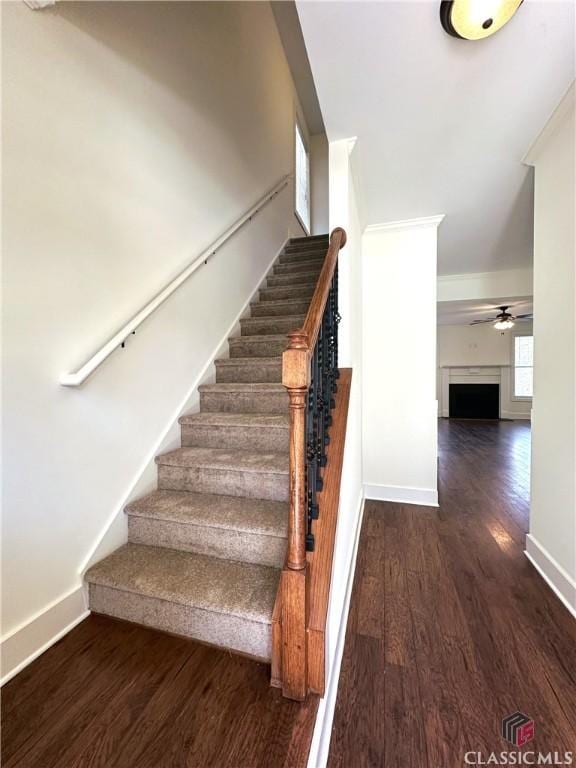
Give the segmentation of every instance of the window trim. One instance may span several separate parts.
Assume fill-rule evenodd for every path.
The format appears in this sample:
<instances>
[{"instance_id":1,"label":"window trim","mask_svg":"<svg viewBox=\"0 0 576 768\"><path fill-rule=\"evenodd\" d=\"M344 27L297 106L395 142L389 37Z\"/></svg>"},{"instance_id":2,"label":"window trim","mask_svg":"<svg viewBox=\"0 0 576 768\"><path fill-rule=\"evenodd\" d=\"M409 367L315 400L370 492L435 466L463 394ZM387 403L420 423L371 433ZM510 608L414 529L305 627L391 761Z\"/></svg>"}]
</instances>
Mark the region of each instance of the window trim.
<instances>
[{"instance_id":1,"label":"window trim","mask_svg":"<svg viewBox=\"0 0 576 768\"><path fill-rule=\"evenodd\" d=\"M310 150L307 141L306 134L302 128L302 124L297 114L295 114L294 121L294 130L293 134L294 142L293 152L294 162L294 213L297 220L307 236L310 236L311 230L311 189L310 166ZM297 145L296 142L296 132L298 132L302 141L306 153L307 163L308 195L308 218L310 223L307 227L297 209L298 199L298 192L296 160Z\"/></svg>"},{"instance_id":2,"label":"window trim","mask_svg":"<svg viewBox=\"0 0 576 768\"><path fill-rule=\"evenodd\" d=\"M519 396L515 394L515 381L516 375L515 352L515 340L517 337L534 336L533 330L527 331L518 330L511 333L511 339L511 396L511 400L517 402L530 402L533 400L533 396ZM534 370L534 362L533 360L532 370Z\"/></svg>"}]
</instances>

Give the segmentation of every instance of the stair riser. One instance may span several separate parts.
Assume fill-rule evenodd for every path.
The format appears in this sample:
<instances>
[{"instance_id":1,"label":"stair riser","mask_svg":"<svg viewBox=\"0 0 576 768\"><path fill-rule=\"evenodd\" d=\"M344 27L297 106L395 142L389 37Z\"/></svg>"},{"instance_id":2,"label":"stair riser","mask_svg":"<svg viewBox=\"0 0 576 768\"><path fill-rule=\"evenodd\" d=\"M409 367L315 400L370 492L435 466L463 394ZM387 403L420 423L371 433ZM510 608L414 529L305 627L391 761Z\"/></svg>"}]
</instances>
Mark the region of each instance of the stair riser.
<instances>
[{"instance_id":1,"label":"stair riser","mask_svg":"<svg viewBox=\"0 0 576 768\"><path fill-rule=\"evenodd\" d=\"M238 449L242 449L251 451L276 452L288 451L289 443L289 430L284 428L265 426L230 426L226 427L211 425L189 425L183 424L181 428L181 442L183 447L192 447Z\"/></svg>"},{"instance_id":2,"label":"stair riser","mask_svg":"<svg viewBox=\"0 0 576 768\"><path fill-rule=\"evenodd\" d=\"M287 345L287 337L280 340L271 340L259 339L255 340L253 337L239 337L229 340L229 345L230 357L235 359L242 357L268 357L281 356Z\"/></svg>"},{"instance_id":3,"label":"stair riser","mask_svg":"<svg viewBox=\"0 0 576 768\"><path fill-rule=\"evenodd\" d=\"M207 611L170 602L166 600L143 596L109 587L91 584L89 594L90 609L96 613L100 613L198 640L207 643L250 655L263 660L269 660L271 656L271 625L240 618L235 616Z\"/></svg>"},{"instance_id":4,"label":"stair riser","mask_svg":"<svg viewBox=\"0 0 576 768\"><path fill-rule=\"evenodd\" d=\"M326 254L326 249L319 249L315 250L307 250L287 251L281 254L278 261L282 264L287 264L296 263L302 261L318 260L323 261Z\"/></svg>"},{"instance_id":5,"label":"stair riser","mask_svg":"<svg viewBox=\"0 0 576 768\"><path fill-rule=\"evenodd\" d=\"M284 414L288 412L288 396L285 391L269 392L237 392L233 393L205 392L200 392L200 408L202 412L221 413L241 413Z\"/></svg>"},{"instance_id":6,"label":"stair riser","mask_svg":"<svg viewBox=\"0 0 576 768\"><path fill-rule=\"evenodd\" d=\"M292 287L293 286L282 286L274 288L264 288L259 291L259 299L261 303L265 303L279 300L292 299L305 299L309 301L312 297L315 289L315 284L311 284Z\"/></svg>"},{"instance_id":7,"label":"stair riser","mask_svg":"<svg viewBox=\"0 0 576 768\"><path fill-rule=\"evenodd\" d=\"M282 377L282 367L281 358L279 357L278 362L271 365L251 365L247 363L235 366L231 365L220 365L216 362L216 383L281 383Z\"/></svg>"},{"instance_id":8,"label":"stair riser","mask_svg":"<svg viewBox=\"0 0 576 768\"><path fill-rule=\"evenodd\" d=\"M159 520L133 516L128 517L128 534L130 542L153 546L157 546L231 560L241 561L282 568L286 550L286 539L281 537L261 535L241 531L184 524L172 521Z\"/></svg>"},{"instance_id":9,"label":"stair riser","mask_svg":"<svg viewBox=\"0 0 576 768\"><path fill-rule=\"evenodd\" d=\"M299 274L303 272L314 272L319 274L322 266L322 260L315 260L313 261L305 261L286 264L276 264L273 269L273 275L290 275Z\"/></svg>"},{"instance_id":10,"label":"stair riser","mask_svg":"<svg viewBox=\"0 0 576 768\"><path fill-rule=\"evenodd\" d=\"M283 304L277 305L273 302L269 301L263 301L255 303L251 305L251 314L252 318L261 317L282 316L305 315L308 309L310 302L308 298L292 300Z\"/></svg>"},{"instance_id":11,"label":"stair riser","mask_svg":"<svg viewBox=\"0 0 576 768\"><path fill-rule=\"evenodd\" d=\"M289 275L270 275L267 279L267 287L270 288L286 286L295 286L304 284L311 285L315 288L318 278L318 272L305 272Z\"/></svg>"},{"instance_id":12,"label":"stair riser","mask_svg":"<svg viewBox=\"0 0 576 768\"><path fill-rule=\"evenodd\" d=\"M285 318L281 316L277 316L264 318L248 318L240 321L242 336L259 335L274 335L287 334L291 331L300 328L304 322L305 316L303 315L297 319L289 317Z\"/></svg>"},{"instance_id":13,"label":"stair riser","mask_svg":"<svg viewBox=\"0 0 576 768\"><path fill-rule=\"evenodd\" d=\"M160 490L175 490L202 493L209 493L281 501L288 501L288 475L284 474L261 472L247 472L197 467L184 467L164 465L158 465L158 486Z\"/></svg>"}]
</instances>

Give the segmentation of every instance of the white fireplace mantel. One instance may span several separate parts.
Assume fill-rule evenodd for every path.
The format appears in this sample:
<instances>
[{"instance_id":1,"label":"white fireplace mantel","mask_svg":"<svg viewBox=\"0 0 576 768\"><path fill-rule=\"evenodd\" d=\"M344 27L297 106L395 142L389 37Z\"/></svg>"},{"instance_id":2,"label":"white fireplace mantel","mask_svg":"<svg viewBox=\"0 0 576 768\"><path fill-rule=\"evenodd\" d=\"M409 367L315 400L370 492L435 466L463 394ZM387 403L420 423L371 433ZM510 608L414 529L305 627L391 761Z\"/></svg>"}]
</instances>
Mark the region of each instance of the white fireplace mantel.
<instances>
[{"instance_id":1,"label":"white fireplace mantel","mask_svg":"<svg viewBox=\"0 0 576 768\"><path fill-rule=\"evenodd\" d=\"M439 367L442 369L461 369L474 371L478 369L495 368L510 368L510 365L499 365L501 364L493 365L486 365L486 364L471 366L473 365L463 365L460 364L456 365L444 365Z\"/></svg>"},{"instance_id":2,"label":"white fireplace mantel","mask_svg":"<svg viewBox=\"0 0 576 768\"><path fill-rule=\"evenodd\" d=\"M499 384L500 417L505 419L512 418L530 418L530 410L531 404L520 404L512 402L512 381L510 365L479 365L475 366L457 365L444 365L440 366L441 378L440 397L441 395L440 412L441 417L449 417L449 383L460 384Z\"/></svg>"}]
</instances>

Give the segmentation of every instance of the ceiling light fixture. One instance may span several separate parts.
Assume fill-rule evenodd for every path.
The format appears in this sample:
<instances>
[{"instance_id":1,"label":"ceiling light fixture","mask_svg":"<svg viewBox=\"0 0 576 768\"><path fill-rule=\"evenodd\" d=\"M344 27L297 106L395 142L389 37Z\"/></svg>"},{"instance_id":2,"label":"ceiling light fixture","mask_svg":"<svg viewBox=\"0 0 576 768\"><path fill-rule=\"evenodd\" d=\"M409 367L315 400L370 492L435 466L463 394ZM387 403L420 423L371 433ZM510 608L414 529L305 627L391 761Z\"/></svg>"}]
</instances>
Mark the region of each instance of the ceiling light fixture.
<instances>
[{"instance_id":1,"label":"ceiling light fixture","mask_svg":"<svg viewBox=\"0 0 576 768\"><path fill-rule=\"evenodd\" d=\"M507 330L514 327L515 323L510 319L502 319L495 322L493 327L498 330Z\"/></svg>"},{"instance_id":2,"label":"ceiling light fixture","mask_svg":"<svg viewBox=\"0 0 576 768\"><path fill-rule=\"evenodd\" d=\"M523 0L442 0L440 7L440 15L442 26L447 33L458 38L470 40L476 40L485 38L493 34L503 27L515 14Z\"/></svg>"}]
</instances>

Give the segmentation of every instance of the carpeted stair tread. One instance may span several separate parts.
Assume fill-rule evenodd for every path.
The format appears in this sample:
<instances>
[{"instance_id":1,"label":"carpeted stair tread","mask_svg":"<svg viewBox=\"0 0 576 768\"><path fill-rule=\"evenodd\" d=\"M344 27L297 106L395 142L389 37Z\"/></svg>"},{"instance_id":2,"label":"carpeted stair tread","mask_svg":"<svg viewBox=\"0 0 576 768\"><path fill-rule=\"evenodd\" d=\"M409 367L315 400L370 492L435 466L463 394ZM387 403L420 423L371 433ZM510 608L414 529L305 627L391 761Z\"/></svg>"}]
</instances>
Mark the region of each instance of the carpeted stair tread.
<instances>
[{"instance_id":1,"label":"carpeted stair tread","mask_svg":"<svg viewBox=\"0 0 576 768\"><path fill-rule=\"evenodd\" d=\"M250 499L241 497L173 491L155 491L150 494L128 505L125 511L130 516L166 521L187 525L207 527L285 538L287 537L288 503L258 499Z\"/></svg>"},{"instance_id":2,"label":"carpeted stair tread","mask_svg":"<svg viewBox=\"0 0 576 768\"><path fill-rule=\"evenodd\" d=\"M158 465L176 467L200 467L204 469L221 470L249 473L259 473L276 474L283 476L288 475L288 455L284 453L272 452L255 452L239 450L228 450L224 449L183 447L157 456L155 460Z\"/></svg>"},{"instance_id":3,"label":"carpeted stair tread","mask_svg":"<svg viewBox=\"0 0 576 768\"><path fill-rule=\"evenodd\" d=\"M301 313L300 315L281 315L259 316L241 319L240 323L241 327L241 334L244 336L259 335L277 335L280 333L286 333L299 328L303 325L306 315Z\"/></svg>"},{"instance_id":4,"label":"carpeted stair tread","mask_svg":"<svg viewBox=\"0 0 576 768\"><path fill-rule=\"evenodd\" d=\"M216 383L280 383L282 379L282 355L268 357L237 357L215 360L216 376Z\"/></svg>"},{"instance_id":5,"label":"carpeted stair tread","mask_svg":"<svg viewBox=\"0 0 576 768\"><path fill-rule=\"evenodd\" d=\"M251 563L243 563L163 548L146 546L128 543L92 567L85 576L89 584L107 587L220 614L224 614L267 624L271 623L279 576L278 569Z\"/></svg>"},{"instance_id":6,"label":"carpeted stair tread","mask_svg":"<svg viewBox=\"0 0 576 768\"><path fill-rule=\"evenodd\" d=\"M286 389L282 384L274 383L246 383L240 382L236 383L226 383L204 384L199 386L200 393L209 392L231 394L237 393L239 394L246 393L265 394L269 393L273 394L282 393L286 393ZM287 337L280 337L285 340ZM251 339L260 337L250 337Z\"/></svg>"},{"instance_id":7,"label":"carpeted stair tread","mask_svg":"<svg viewBox=\"0 0 576 768\"><path fill-rule=\"evenodd\" d=\"M188 447L200 447L240 449L255 452L287 452L289 447L289 418L283 402L280 405L284 412L278 413L250 411L209 410L181 417L181 445Z\"/></svg>"},{"instance_id":8,"label":"carpeted stair tread","mask_svg":"<svg viewBox=\"0 0 576 768\"><path fill-rule=\"evenodd\" d=\"M318 248L320 249L313 251L305 251L301 250L295 251L287 251L279 256L275 266L282 264L286 266L290 264L298 264L303 261L323 262L326 257L326 250Z\"/></svg>"},{"instance_id":9,"label":"carpeted stair tread","mask_svg":"<svg viewBox=\"0 0 576 768\"><path fill-rule=\"evenodd\" d=\"M289 243L291 245L306 243L326 242L328 245L329 241L329 233L323 234L302 236L290 238Z\"/></svg>"},{"instance_id":10,"label":"carpeted stair tread","mask_svg":"<svg viewBox=\"0 0 576 768\"><path fill-rule=\"evenodd\" d=\"M232 337L228 339L229 347L230 357L234 359L241 358L252 358L269 357L282 355L287 346L288 340L288 335L265 334L261 335L255 335Z\"/></svg>"},{"instance_id":11,"label":"carpeted stair tread","mask_svg":"<svg viewBox=\"0 0 576 768\"><path fill-rule=\"evenodd\" d=\"M317 251L312 251L300 252L302 251L289 252L282 254L279 258L278 263L282 265L296 264L305 261L318 261L322 264L325 258L326 252L322 249Z\"/></svg>"},{"instance_id":12,"label":"carpeted stair tread","mask_svg":"<svg viewBox=\"0 0 576 768\"><path fill-rule=\"evenodd\" d=\"M279 263L274 266L273 271L273 275L285 275L298 274L304 272L314 272L319 274L323 263L323 259L315 259L311 260L283 263Z\"/></svg>"},{"instance_id":13,"label":"carpeted stair tread","mask_svg":"<svg viewBox=\"0 0 576 768\"><path fill-rule=\"evenodd\" d=\"M249 364L254 366L265 365L275 365L282 360L281 354L276 356L260 357L250 357L222 358L215 360L215 364L225 366L236 367Z\"/></svg>"},{"instance_id":14,"label":"carpeted stair tread","mask_svg":"<svg viewBox=\"0 0 576 768\"><path fill-rule=\"evenodd\" d=\"M307 271L303 272L296 272L289 274L273 274L267 277L267 288L285 286L289 286L294 287L304 285L312 285L315 289L318 279L319 271Z\"/></svg>"},{"instance_id":15,"label":"carpeted stair tread","mask_svg":"<svg viewBox=\"0 0 576 768\"><path fill-rule=\"evenodd\" d=\"M237 413L215 412L199 412L180 417L179 422L182 425L212 425L225 427L240 426L261 426L270 429L281 429L285 430L289 428L289 415L282 415L251 413L241 414Z\"/></svg>"},{"instance_id":16,"label":"carpeted stair tread","mask_svg":"<svg viewBox=\"0 0 576 768\"><path fill-rule=\"evenodd\" d=\"M267 317L274 316L300 316L305 315L310 304L311 297L304 297L300 298L292 298L272 301L262 300L251 304L251 318Z\"/></svg>"},{"instance_id":17,"label":"carpeted stair tread","mask_svg":"<svg viewBox=\"0 0 576 768\"><path fill-rule=\"evenodd\" d=\"M235 336L228 339L228 343L234 344L244 342L252 343L276 341L280 341L287 342L288 334L268 334L256 335L256 334L249 337Z\"/></svg>"},{"instance_id":18,"label":"carpeted stair tread","mask_svg":"<svg viewBox=\"0 0 576 768\"><path fill-rule=\"evenodd\" d=\"M307 299L311 301L316 285L313 281L312 283L293 286L289 285L285 286L261 288L259 292L259 302L265 303L279 300L298 299Z\"/></svg>"}]
</instances>

